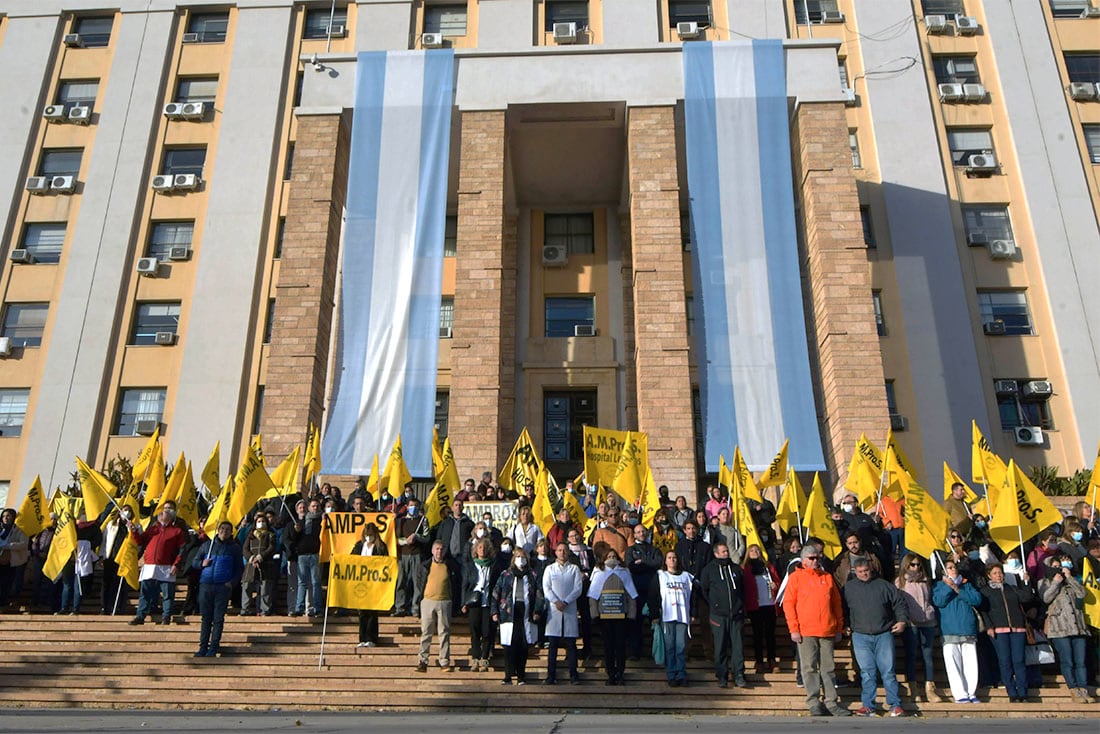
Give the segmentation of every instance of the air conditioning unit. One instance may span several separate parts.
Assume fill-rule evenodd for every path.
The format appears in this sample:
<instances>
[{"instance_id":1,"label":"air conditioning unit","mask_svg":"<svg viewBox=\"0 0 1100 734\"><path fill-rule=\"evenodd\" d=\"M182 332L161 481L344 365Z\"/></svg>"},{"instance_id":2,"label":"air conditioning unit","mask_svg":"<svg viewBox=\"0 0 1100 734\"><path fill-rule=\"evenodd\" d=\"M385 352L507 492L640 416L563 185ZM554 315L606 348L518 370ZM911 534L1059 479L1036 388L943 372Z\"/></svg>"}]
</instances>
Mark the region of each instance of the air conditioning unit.
<instances>
[{"instance_id":1,"label":"air conditioning unit","mask_svg":"<svg viewBox=\"0 0 1100 734\"><path fill-rule=\"evenodd\" d=\"M957 83L943 83L938 85L938 91L941 102L955 102L963 99L964 91L964 85Z\"/></svg>"},{"instance_id":2,"label":"air conditioning unit","mask_svg":"<svg viewBox=\"0 0 1100 734\"><path fill-rule=\"evenodd\" d=\"M152 189L155 191L171 191L173 188L173 175L158 175L153 177L152 182Z\"/></svg>"},{"instance_id":3,"label":"air conditioning unit","mask_svg":"<svg viewBox=\"0 0 1100 734\"><path fill-rule=\"evenodd\" d=\"M170 119L177 119L182 118L184 104L182 103L172 102L174 103L169 103L164 106L163 111L164 116Z\"/></svg>"},{"instance_id":4,"label":"air conditioning unit","mask_svg":"<svg viewBox=\"0 0 1100 734\"><path fill-rule=\"evenodd\" d=\"M66 34L63 38L63 42L65 46L73 48L80 48L84 45L79 33L72 33L70 34Z\"/></svg>"},{"instance_id":5,"label":"air conditioning unit","mask_svg":"<svg viewBox=\"0 0 1100 734\"><path fill-rule=\"evenodd\" d=\"M177 336L174 332L156 332L154 338L155 344L161 346L171 346L175 344Z\"/></svg>"},{"instance_id":6,"label":"air conditioning unit","mask_svg":"<svg viewBox=\"0 0 1100 734\"><path fill-rule=\"evenodd\" d=\"M201 181L198 175L194 174L177 174L173 176L173 190L193 190L197 189Z\"/></svg>"},{"instance_id":7,"label":"air conditioning unit","mask_svg":"<svg viewBox=\"0 0 1100 734\"><path fill-rule=\"evenodd\" d=\"M86 125L91 121L92 109L90 106L73 106L68 113L68 119L71 123Z\"/></svg>"},{"instance_id":8,"label":"air conditioning unit","mask_svg":"<svg viewBox=\"0 0 1100 734\"><path fill-rule=\"evenodd\" d=\"M170 246L168 252L168 259L172 261L187 261L191 258L192 252L191 248L185 245Z\"/></svg>"},{"instance_id":9,"label":"air conditioning unit","mask_svg":"<svg viewBox=\"0 0 1100 734\"><path fill-rule=\"evenodd\" d=\"M444 39L442 33L424 33L421 37L421 46L424 48L441 48L444 44Z\"/></svg>"},{"instance_id":10,"label":"air conditioning unit","mask_svg":"<svg viewBox=\"0 0 1100 734\"><path fill-rule=\"evenodd\" d=\"M698 38L701 34L701 30L698 23L693 21L686 21L684 22L678 22L676 26L676 33L680 39L687 39Z\"/></svg>"},{"instance_id":11,"label":"air conditioning unit","mask_svg":"<svg viewBox=\"0 0 1100 734\"><path fill-rule=\"evenodd\" d=\"M156 277L159 273L159 268L160 264L158 258L152 257L150 258L140 258L137 263L136 272L141 275L147 277Z\"/></svg>"},{"instance_id":12,"label":"air conditioning unit","mask_svg":"<svg viewBox=\"0 0 1100 734\"><path fill-rule=\"evenodd\" d=\"M1080 17L1082 19L1096 18L1100 18L1100 7L1090 5L1083 10L1082 11Z\"/></svg>"},{"instance_id":13,"label":"air conditioning unit","mask_svg":"<svg viewBox=\"0 0 1100 734\"><path fill-rule=\"evenodd\" d=\"M899 414L890 414L890 422L891 430L896 431L908 431L908 421L906 417Z\"/></svg>"},{"instance_id":14,"label":"air conditioning unit","mask_svg":"<svg viewBox=\"0 0 1100 734\"><path fill-rule=\"evenodd\" d=\"M955 15L955 24L957 32L961 35L975 35L980 29L977 19L971 16Z\"/></svg>"},{"instance_id":15,"label":"air conditioning unit","mask_svg":"<svg viewBox=\"0 0 1100 734\"><path fill-rule=\"evenodd\" d=\"M982 152L984 153L970 155L967 160L967 166L968 171L980 171L991 172L996 171L998 166L996 158L994 154L990 152Z\"/></svg>"},{"instance_id":16,"label":"air conditioning unit","mask_svg":"<svg viewBox=\"0 0 1100 734\"><path fill-rule=\"evenodd\" d=\"M554 41L559 44L568 44L577 42L577 24L574 22L568 22L566 23L554 23L552 28Z\"/></svg>"},{"instance_id":17,"label":"air conditioning unit","mask_svg":"<svg viewBox=\"0 0 1100 734\"><path fill-rule=\"evenodd\" d=\"M22 248L12 249L9 255L9 260L14 263L25 264L34 264L34 258L33 254L30 250Z\"/></svg>"},{"instance_id":18,"label":"air conditioning unit","mask_svg":"<svg viewBox=\"0 0 1100 734\"><path fill-rule=\"evenodd\" d=\"M1024 383L1022 387L1022 398L1026 400L1037 401L1047 400L1052 396L1053 391L1051 382L1040 380L1033 380Z\"/></svg>"},{"instance_id":19,"label":"air conditioning unit","mask_svg":"<svg viewBox=\"0 0 1100 734\"><path fill-rule=\"evenodd\" d=\"M978 103L983 102L986 98L987 93L983 84L963 84L963 95L966 102L973 103Z\"/></svg>"},{"instance_id":20,"label":"air conditioning unit","mask_svg":"<svg viewBox=\"0 0 1100 734\"><path fill-rule=\"evenodd\" d=\"M983 331L985 335L997 336L998 335L1006 335L1006 326L1004 320L994 320L994 321L983 322Z\"/></svg>"},{"instance_id":21,"label":"air conditioning unit","mask_svg":"<svg viewBox=\"0 0 1100 734\"><path fill-rule=\"evenodd\" d=\"M447 326L441 326L439 329L439 339L449 339L453 338L453 327Z\"/></svg>"},{"instance_id":22,"label":"air conditioning unit","mask_svg":"<svg viewBox=\"0 0 1100 734\"><path fill-rule=\"evenodd\" d=\"M992 240L989 244L990 255L992 259L1010 259L1016 256L1017 250L1015 243L1011 240Z\"/></svg>"},{"instance_id":23,"label":"air conditioning unit","mask_svg":"<svg viewBox=\"0 0 1100 734\"><path fill-rule=\"evenodd\" d=\"M1002 396L1016 395L1018 391L1018 386L1016 380L994 380L995 395Z\"/></svg>"},{"instance_id":24,"label":"air conditioning unit","mask_svg":"<svg viewBox=\"0 0 1100 734\"><path fill-rule=\"evenodd\" d=\"M200 33L184 33L182 37L182 43L186 44L191 43L196 43L200 42Z\"/></svg>"},{"instance_id":25,"label":"air conditioning unit","mask_svg":"<svg viewBox=\"0 0 1100 734\"><path fill-rule=\"evenodd\" d=\"M845 101L845 105L849 107L855 107L858 103L858 98L854 89L845 87L842 91Z\"/></svg>"},{"instance_id":26,"label":"air conditioning unit","mask_svg":"<svg viewBox=\"0 0 1100 734\"><path fill-rule=\"evenodd\" d=\"M1043 445L1044 441L1043 433L1041 428L1036 426L1019 426L1014 429L1015 444L1023 446L1036 446Z\"/></svg>"},{"instance_id":27,"label":"air conditioning unit","mask_svg":"<svg viewBox=\"0 0 1100 734\"><path fill-rule=\"evenodd\" d=\"M62 122L68 119L64 105L47 105L43 111L43 118L49 122Z\"/></svg>"},{"instance_id":28,"label":"air conditioning unit","mask_svg":"<svg viewBox=\"0 0 1100 734\"><path fill-rule=\"evenodd\" d=\"M346 27L343 25L334 24L329 27L328 37L332 38L344 38L346 35Z\"/></svg>"},{"instance_id":29,"label":"air conditioning unit","mask_svg":"<svg viewBox=\"0 0 1100 734\"><path fill-rule=\"evenodd\" d=\"M25 184L25 189L32 194L42 194L47 193L50 189L51 178L43 176L33 176L27 178Z\"/></svg>"},{"instance_id":30,"label":"air conditioning unit","mask_svg":"<svg viewBox=\"0 0 1100 734\"><path fill-rule=\"evenodd\" d=\"M548 266L564 266L568 261L568 255L565 247L553 245L547 245L542 248L542 264Z\"/></svg>"},{"instance_id":31,"label":"air conditioning unit","mask_svg":"<svg viewBox=\"0 0 1100 734\"><path fill-rule=\"evenodd\" d=\"M1097 99L1098 93L1097 84L1089 82L1073 82L1068 85L1068 90L1071 98L1077 101L1087 101Z\"/></svg>"},{"instance_id":32,"label":"air conditioning unit","mask_svg":"<svg viewBox=\"0 0 1100 734\"><path fill-rule=\"evenodd\" d=\"M576 324L574 327L574 336L581 337L592 337L596 335L596 329L594 325Z\"/></svg>"},{"instance_id":33,"label":"air conditioning unit","mask_svg":"<svg viewBox=\"0 0 1100 734\"><path fill-rule=\"evenodd\" d=\"M843 23L845 19L845 15L840 11L824 10L821 13L821 23Z\"/></svg>"},{"instance_id":34,"label":"air conditioning unit","mask_svg":"<svg viewBox=\"0 0 1100 734\"><path fill-rule=\"evenodd\" d=\"M969 247L978 247L985 246L989 243L988 235L984 232L972 232L967 234L967 242Z\"/></svg>"},{"instance_id":35,"label":"air conditioning unit","mask_svg":"<svg viewBox=\"0 0 1100 734\"><path fill-rule=\"evenodd\" d=\"M155 419L138 419L134 425L134 432L136 435L149 436L153 435L160 426L160 422Z\"/></svg>"},{"instance_id":36,"label":"air conditioning unit","mask_svg":"<svg viewBox=\"0 0 1100 734\"><path fill-rule=\"evenodd\" d=\"M206 108L205 103L201 102L190 102L182 104L181 115L182 117L190 119L200 119L205 116Z\"/></svg>"},{"instance_id":37,"label":"air conditioning unit","mask_svg":"<svg viewBox=\"0 0 1100 734\"><path fill-rule=\"evenodd\" d=\"M926 29L929 34L941 34L946 32L947 28L947 19L945 15L925 15L924 22Z\"/></svg>"},{"instance_id":38,"label":"air conditioning unit","mask_svg":"<svg viewBox=\"0 0 1100 734\"><path fill-rule=\"evenodd\" d=\"M0 358L5 358L10 356L12 352L12 342L10 337L0 337Z\"/></svg>"},{"instance_id":39,"label":"air conditioning unit","mask_svg":"<svg viewBox=\"0 0 1100 734\"><path fill-rule=\"evenodd\" d=\"M75 190L76 180L76 176L53 176L50 181L50 187L52 191L60 193L71 193Z\"/></svg>"}]
</instances>

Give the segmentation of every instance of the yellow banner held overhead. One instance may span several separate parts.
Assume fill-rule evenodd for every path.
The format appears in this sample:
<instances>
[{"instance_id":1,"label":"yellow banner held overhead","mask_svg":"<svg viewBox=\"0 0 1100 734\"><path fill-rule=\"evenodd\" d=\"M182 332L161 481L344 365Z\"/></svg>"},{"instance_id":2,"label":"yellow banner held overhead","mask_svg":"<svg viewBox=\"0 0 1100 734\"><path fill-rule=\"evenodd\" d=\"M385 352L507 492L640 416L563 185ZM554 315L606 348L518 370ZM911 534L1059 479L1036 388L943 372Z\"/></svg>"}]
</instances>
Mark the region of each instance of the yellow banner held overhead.
<instances>
[{"instance_id":1,"label":"yellow banner held overhead","mask_svg":"<svg viewBox=\"0 0 1100 734\"><path fill-rule=\"evenodd\" d=\"M433 426L432 451L433 476L437 476L443 471L443 446L438 431L438 427Z\"/></svg>"},{"instance_id":2,"label":"yellow banner held overhead","mask_svg":"<svg viewBox=\"0 0 1100 734\"><path fill-rule=\"evenodd\" d=\"M951 487L955 484L961 484L965 489L964 500L969 506L979 501L979 497L961 477L944 460L944 478L943 499L946 500L952 496L952 492Z\"/></svg>"},{"instance_id":3,"label":"yellow banner held overhead","mask_svg":"<svg viewBox=\"0 0 1100 734\"><path fill-rule=\"evenodd\" d=\"M824 552L829 559L834 559L843 548L838 535L835 524L832 519L830 507L818 473L815 472L811 493L808 499L806 513L803 519L803 524L810 536L820 539L824 544Z\"/></svg>"},{"instance_id":4,"label":"yellow banner held overhead","mask_svg":"<svg viewBox=\"0 0 1100 734\"><path fill-rule=\"evenodd\" d=\"M1005 483L1001 487L994 515L989 524L990 536L1005 553L1020 545L1021 539L1025 542L1056 523L1061 522L1062 516L1050 501L1021 471L1011 459L1007 468Z\"/></svg>"},{"instance_id":5,"label":"yellow banner held overhead","mask_svg":"<svg viewBox=\"0 0 1100 734\"><path fill-rule=\"evenodd\" d=\"M217 441L202 471L201 479L203 483L212 495L217 495L221 487L220 472L220 441Z\"/></svg>"},{"instance_id":6,"label":"yellow banner held overhead","mask_svg":"<svg viewBox=\"0 0 1100 734\"><path fill-rule=\"evenodd\" d=\"M643 502L644 510L641 519L641 523L644 527L653 528L656 514L661 507L661 503L659 493L653 475L651 467L647 466L644 485Z\"/></svg>"},{"instance_id":7,"label":"yellow banner held overhead","mask_svg":"<svg viewBox=\"0 0 1100 734\"><path fill-rule=\"evenodd\" d=\"M899 475L898 480L902 487L904 497L906 519L904 533L905 545L907 549L926 559L930 559L936 550L947 550L947 537L950 524L950 516L907 472Z\"/></svg>"},{"instance_id":8,"label":"yellow banner held overhead","mask_svg":"<svg viewBox=\"0 0 1100 734\"><path fill-rule=\"evenodd\" d=\"M876 501L882 477L883 465L883 457L881 451L863 434L857 442L848 469L848 474L844 485L846 489L855 493L863 505Z\"/></svg>"},{"instance_id":9,"label":"yellow banner held overhead","mask_svg":"<svg viewBox=\"0 0 1100 734\"><path fill-rule=\"evenodd\" d=\"M630 504L637 504L641 498L642 494L646 468L648 464L648 435L641 432L627 432L627 438L622 450L613 480L611 485L617 495Z\"/></svg>"},{"instance_id":10,"label":"yellow banner held overhead","mask_svg":"<svg viewBox=\"0 0 1100 734\"><path fill-rule=\"evenodd\" d=\"M579 529L584 527L588 518L580 502L573 492L564 491L562 494L563 507L568 510L570 517L570 521L574 527ZM575 482L575 486L582 486L580 485Z\"/></svg>"},{"instance_id":11,"label":"yellow banner held overhead","mask_svg":"<svg viewBox=\"0 0 1100 734\"><path fill-rule=\"evenodd\" d=\"M602 429L585 425L583 429L584 451L584 475L588 483L603 487L611 485L615 477L628 432L610 429Z\"/></svg>"},{"instance_id":12,"label":"yellow banner held overhead","mask_svg":"<svg viewBox=\"0 0 1100 734\"><path fill-rule=\"evenodd\" d=\"M176 498L177 510L177 517L183 521L190 528L198 528L198 505L197 488L194 480L191 463L187 460L182 483Z\"/></svg>"},{"instance_id":13,"label":"yellow banner held overhead","mask_svg":"<svg viewBox=\"0 0 1100 734\"><path fill-rule=\"evenodd\" d=\"M331 559L328 592L328 607L366 610L387 611L393 607L398 569L397 559L392 556L367 556L344 554L334 554Z\"/></svg>"},{"instance_id":14,"label":"yellow banner held overhead","mask_svg":"<svg viewBox=\"0 0 1100 734\"><path fill-rule=\"evenodd\" d=\"M724 455L720 454L718 477L718 483L720 487L725 487L728 491L732 491L733 477L730 469L725 460Z\"/></svg>"},{"instance_id":15,"label":"yellow banner held overhead","mask_svg":"<svg viewBox=\"0 0 1100 734\"><path fill-rule=\"evenodd\" d=\"M806 513L807 499L794 469L789 469L787 484L782 494L776 513L776 518L780 528L785 533L789 533L794 528L799 527Z\"/></svg>"},{"instance_id":16,"label":"yellow banner held overhead","mask_svg":"<svg viewBox=\"0 0 1100 734\"><path fill-rule=\"evenodd\" d=\"M972 469L972 481L999 488L1005 485L1007 474L1007 468L1005 464L992 450L990 445L977 426L976 421L972 421L972 453L971 457Z\"/></svg>"},{"instance_id":17,"label":"yellow banner held overhead","mask_svg":"<svg viewBox=\"0 0 1100 734\"><path fill-rule=\"evenodd\" d=\"M230 475L226 480L222 489L210 510L206 522L203 527L205 535L212 538L221 522L226 521L229 513L229 508L235 493L234 477Z\"/></svg>"},{"instance_id":18,"label":"yellow banner held overhead","mask_svg":"<svg viewBox=\"0 0 1100 734\"><path fill-rule=\"evenodd\" d=\"M769 560L769 556L766 545L762 543L754 520L749 509L747 502L742 498L737 504L735 511L737 514L737 527L744 537L746 549L754 544L759 548L765 560Z\"/></svg>"},{"instance_id":19,"label":"yellow banner held overhead","mask_svg":"<svg viewBox=\"0 0 1100 734\"><path fill-rule=\"evenodd\" d=\"M543 466L542 462L526 427L524 426L510 454L498 475L500 486L522 493L528 483L534 484Z\"/></svg>"},{"instance_id":20,"label":"yellow banner held overhead","mask_svg":"<svg viewBox=\"0 0 1100 734\"><path fill-rule=\"evenodd\" d=\"M78 477L85 508L86 518L92 520L99 517L115 497L118 488L103 474L93 469L78 457L75 457L78 470Z\"/></svg>"},{"instance_id":21,"label":"yellow banner held overhead","mask_svg":"<svg viewBox=\"0 0 1100 734\"><path fill-rule=\"evenodd\" d=\"M274 488L265 493L264 498L270 498L283 497L294 494L298 491L297 481L301 451L300 446L295 446L291 453L282 461L270 475Z\"/></svg>"},{"instance_id":22,"label":"yellow banner held overhead","mask_svg":"<svg viewBox=\"0 0 1100 734\"><path fill-rule=\"evenodd\" d=\"M146 506L156 506L164 492L166 485L166 470L163 455L163 447L158 443L154 448L149 463L149 468L145 476L145 491L144 502Z\"/></svg>"},{"instance_id":23,"label":"yellow banner held overhead","mask_svg":"<svg viewBox=\"0 0 1100 734\"><path fill-rule=\"evenodd\" d=\"M762 488L782 485L786 482L787 478L788 455L789 449L789 439L787 439L776 456L765 470L757 482L757 486Z\"/></svg>"},{"instance_id":24,"label":"yellow banner held overhead","mask_svg":"<svg viewBox=\"0 0 1100 734\"><path fill-rule=\"evenodd\" d=\"M459 492L461 485L461 480L457 468L453 452L453 448L448 436L444 441L442 452L443 467L441 475L437 479L442 480L453 495Z\"/></svg>"},{"instance_id":25,"label":"yellow banner held overhead","mask_svg":"<svg viewBox=\"0 0 1100 734\"><path fill-rule=\"evenodd\" d=\"M913 479L917 479L917 474L913 463L909 459L898 442L896 436L891 428L888 433L887 444L887 449L892 449L892 456L887 468L891 473L904 472L909 474ZM896 479L895 475L892 479Z\"/></svg>"},{"instance_id":26,"label":"yellow banner held overhead","mask_svg":"<svg viewBox=\"0 0 1100 734\"><path fill-rule=\"evenodd\" d=\"M251 444L244 461L239 468L234 480L235 490L229 505L227 518L234 526L238 526L251 509L274 485L264 466L263 459L256 444Z\"/></svg>"},{"instance_id":27,"label":"yellow banner held overhead","mask_svg":"<svg viewBox=\"0 0 1100 734\"><path fill-rule=\"evenodd\" d=\"M356 513L352 512L333 512L322 515L320 562L328 561L331 555L350 552L355 543L361 540L363 529L367 524L374 524L378 531L381 541L387 549L397 549L393 513L377 512Z\"/></svg>"},{"instance_id":28,"label":"yellow banner held overhead","mask_svg":"<svg viewBox=\"0 0 1100 734\"><path fill-rule=\"evenodd\" d=\"M177 502L177 512L178 510L178 496L184 482L184 476L187 464L185 454L182 452L174 465L170 473L163 492L160 497L154 513L158 515L166 502Z\"/></svg>"},{"instance_id":29,"label":"yellow banner held overhead","mask_svg":"<svg viewBox=\"0 0 1100 734\"><path fill-rule=\"evenodd\" d=\"M51 521L46 508L46 503L40 477L36 475L35 479L27 493L20 507L15 523L18 528L30 539L51 525Z\"/></svg>"}]
</instances>

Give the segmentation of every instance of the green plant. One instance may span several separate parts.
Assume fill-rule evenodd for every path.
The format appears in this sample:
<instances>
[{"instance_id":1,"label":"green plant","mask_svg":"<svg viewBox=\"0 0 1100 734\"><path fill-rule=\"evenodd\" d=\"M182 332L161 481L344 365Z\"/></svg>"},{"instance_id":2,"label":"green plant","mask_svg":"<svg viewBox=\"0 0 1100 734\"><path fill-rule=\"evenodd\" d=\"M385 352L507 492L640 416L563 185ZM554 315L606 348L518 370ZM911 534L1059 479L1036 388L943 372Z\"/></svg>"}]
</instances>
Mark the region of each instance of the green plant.
<instances>
[{"instance_id":1,"label":"green plant","mask_svg":"<svg viewBox=\"0 0 1100 734\"><path fill-rule=\"evenodd\" d=\"M1080 469L1071 477L1062 477L1058 475L1058 466L1033 466L1028 469L1027 474L1034 484L1047 496L1082 496L1086 494L1091 478L1092 470Z\"/></svg>"}]
</instances>

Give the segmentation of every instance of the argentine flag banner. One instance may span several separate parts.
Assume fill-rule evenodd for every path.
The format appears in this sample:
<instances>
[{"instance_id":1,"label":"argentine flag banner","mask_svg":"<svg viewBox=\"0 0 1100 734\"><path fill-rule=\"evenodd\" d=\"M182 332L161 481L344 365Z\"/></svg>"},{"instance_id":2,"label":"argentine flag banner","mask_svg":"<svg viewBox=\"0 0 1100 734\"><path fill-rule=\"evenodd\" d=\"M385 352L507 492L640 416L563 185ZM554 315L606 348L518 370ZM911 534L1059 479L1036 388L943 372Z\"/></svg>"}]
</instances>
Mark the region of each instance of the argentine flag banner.
<instances>
[{"instance_id":1,"label":"argentine flag banner","mask_svg":"<svg viewBox=\"0 0 1100 734\"><path fill-rule=\"evenodd\" d=\"M781 40L683 44L686 151L690 207L696 323L704 325L695 341L701 369L706 470L717 472L720 454L729 455L738 445L752 470L762 470L786 438L790 438L790 467L802 471L825 469L812 387L797 248L784 51Z\"/></svg>"},{"instance_id":2,"label":"argentine flag banner","mask_svg":"<svg viewBox=\"0 0 1100 734\"><path fill-rule=\"evenodd\" d=\"M431 443L435 409L438 336L454 71L453 50L359 53L349 167L333 397L322 443L322 464L326 474L368 474L375 454L386 457L400 434L406 463L414 477L432 475Z\"/></svg>"}]
</instances>

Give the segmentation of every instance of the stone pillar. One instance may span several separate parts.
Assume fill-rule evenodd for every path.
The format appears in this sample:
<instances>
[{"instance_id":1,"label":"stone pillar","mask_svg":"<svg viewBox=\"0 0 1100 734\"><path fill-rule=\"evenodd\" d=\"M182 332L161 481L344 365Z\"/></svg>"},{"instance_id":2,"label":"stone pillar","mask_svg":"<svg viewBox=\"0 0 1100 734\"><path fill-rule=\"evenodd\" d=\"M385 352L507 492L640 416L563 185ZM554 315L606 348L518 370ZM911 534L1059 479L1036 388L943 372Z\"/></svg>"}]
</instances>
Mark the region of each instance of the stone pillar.
<instances>
[{"instance_id":1,"label":"stone pillar","mask_svg":"<svg viewBox=\"0 0 1100 734\"><path fill-rule=\"evenodd\" d=\"M289 195L278 281L275 287L276 304L268 358L261 429L267 463L271 467L299 444L305 445L309 423L321 422L333 319L338 253L346 192L350 135L350 114L300 115L293 173Z\"/></svg>"},{"instance_id":2,"label":"stone pillar","mask_svg":"<svg viewBox=\"0 0 1100 734\"><path fill-rule=\"evenodd\" d=\"M629 277L633 287L634 356L637 397L638 430L649 433L649 459L657 484L669 484L672 494L692 494L696 486L690 372L684 301L684 279L674 118L674 107L633 107L628 110L628 157L631 271Z\"/></svg>"},{"instance_id":3,"label":"stone pillar","mask_svg":"<svg viewBox=\"0 0 1100 734\"><path fill-rule=\"evenodd\" d=\"M796 189L801 200L804 235L804 276L809 280L808 307L808 328L812 350L816 349L815 380L827 464L836 487L846 479L848 464L860 433L883 437L889 428L884 372L872 301L870 274L862 232L856 181L852 171L845 108L839 103L799 104L792 134L792 152Z\"/></svg>"},{"instance_id":4,"label":"stone pillar","mask_svg":"<svg viewBox=\"0 0 1100 734\"><path fill-rule=\"evenodd\" d=\"M460 152L454 333L451 346L451 379L449 431L461 477L478 476L484 470L498 471L511 448L518 430L513 424L515 398L516 267L515 220L505 221L505 111L462 111Z\"/></svg>"}]
</instances>

